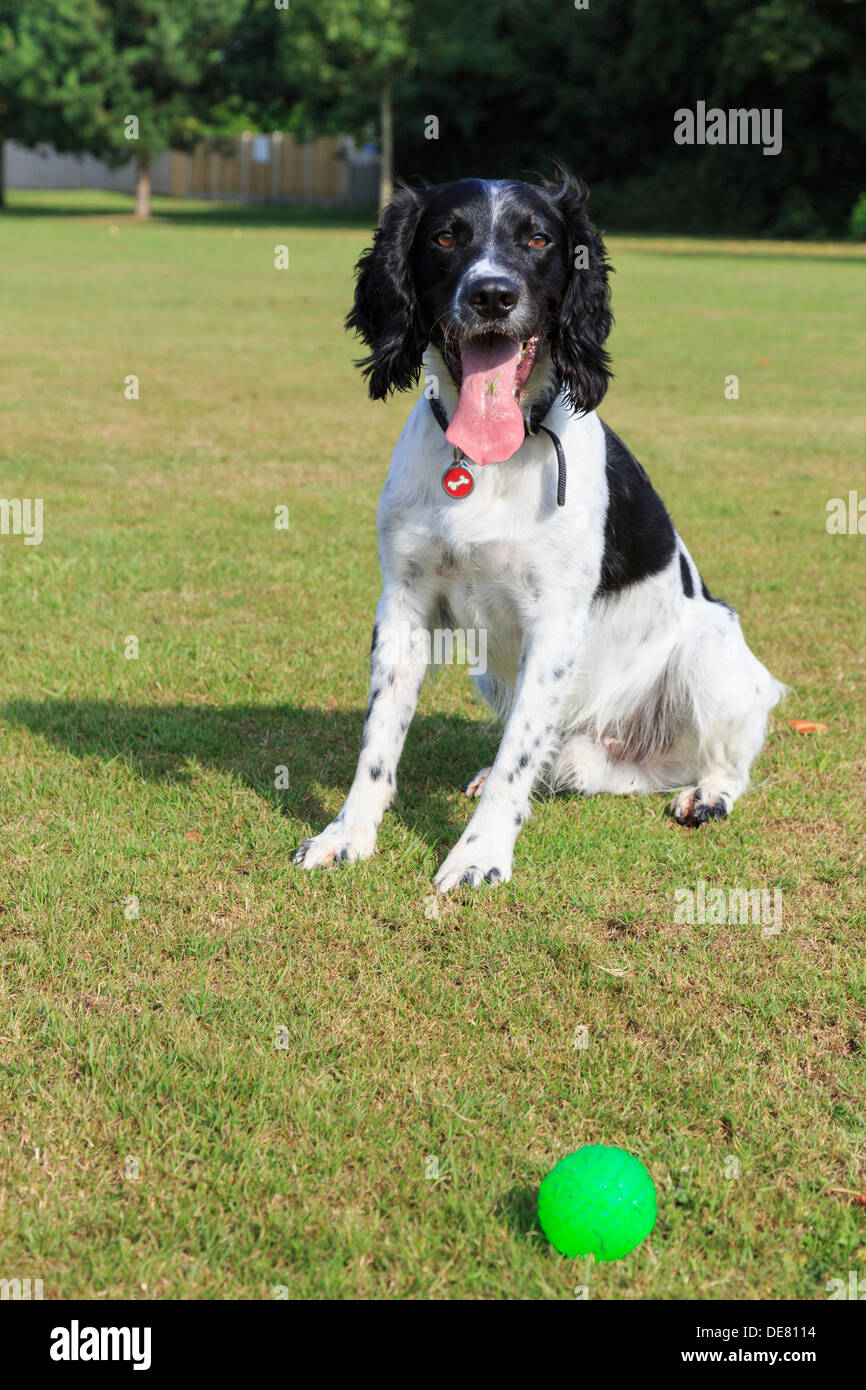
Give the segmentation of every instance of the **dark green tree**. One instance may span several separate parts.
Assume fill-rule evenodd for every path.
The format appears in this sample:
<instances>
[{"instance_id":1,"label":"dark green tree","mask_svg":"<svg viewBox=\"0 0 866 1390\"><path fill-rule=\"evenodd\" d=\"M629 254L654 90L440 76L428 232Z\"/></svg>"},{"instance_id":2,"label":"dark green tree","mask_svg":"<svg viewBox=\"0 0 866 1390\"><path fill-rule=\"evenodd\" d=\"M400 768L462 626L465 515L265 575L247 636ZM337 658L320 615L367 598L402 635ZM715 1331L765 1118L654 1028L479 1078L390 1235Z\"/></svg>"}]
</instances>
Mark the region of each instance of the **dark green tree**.
<instances>
[{"instance_id":1,"label":"dark green tree","mask_svg":"<svg viewBox=\"0 0 866 1390\"><path fill-rule=\"evenodd\" d=\"M214 113L214 94L222 88L227 44L245 4L242 0L95 0L28 0L24 7L14 0L0 0L0 137L30 145L46 141L62 152L89 152L116 166L134 158L137 165L136 213L147 217L150 206L150 167L155 156L168 148L189 148L198 139L221 130L219 108Z\"/></svg>"},{"instance_id":2,"label":"dark green tree","mask_svg":"<svg viewBox=\"0 0 866 1390\"><path fill-rule=\"evenodd\" d=\"M396 166L404 177L446 178L466 174L497 176L546 172L558 158L582 173L592 185L594 215L604 223L632 229L799 235L842 233L864 181L866 162L866 3L862 0L702 0L592 0L584 10L569 3L528 4L521 0L439 0L432 14L419 5L413 9L412 46L424 56L395 84ZM784 138L782 154L766 158L753 147L680 147L673 144L673 111L700 101L710 106L782 109ZM424 118L430 113L439 116L439 139L426 140Z\"/></svg>"},{"instance_id":3,"label":"dark green tree","mask_svg":"<svg viewBox=\"0 0 866 1390\"><path fill-rule=\"evenodd\" d=\"M380 203L389 201L393 188L393 88L395 82L418 58L412 41L411 0L291 0L291 8L277 9L274 0L248 0L235 32L228 64L228 90L222 110L244 113L248 123L298 131L343 132L357 135L377 128L381 145Z\"/></svg>"},{"instance_id":4,"label":"dark green tree","mask_svg":"<svg viewBox=\"0 0 866 1390\"><path fill-rule=\"evenodd\" d=\"M315 106L311 101L311 115L336 95L344 102L378 102L381 153L379 201L382 209L393 195L394 145L393 89L395 80L416 58L410 32L411 5L405 0L330 0L323 5L314 0L298 0L299 24L293 55L309 89L314 90Z\"/></svg>"},{"instance_id":5,"label":"dark green tree","mask_svg":"<svg viewBox=\"0 0 866 1390\"><path fill-rule=\"evenodd\" d=\"M99 144L106 80L116 68L110 29L98 4L82 0L32 0L24 6L17 0L0 0L0 208L4 203L2 143L11 140L30 146L46 141L62 152L82 153Z\"/></svg>"},{"instance_id":6,"label":"dark green tree","mask_svg":"<svg viewBox=\"0 0 866 1390\"><path fill-rule=\"evenodd\" d=\"M136 214L145 218L150 212L150 167L155 156L167 149L188 149L204 136L221 132L221 124L214 114L214 92L220 89L228 45L244 4L239 0L130 0L98 0L110 33L114 56L111 79L106 88L104 117L94 151L117 165L134 156L137 164Z\"/></svg>"}]
</instances>

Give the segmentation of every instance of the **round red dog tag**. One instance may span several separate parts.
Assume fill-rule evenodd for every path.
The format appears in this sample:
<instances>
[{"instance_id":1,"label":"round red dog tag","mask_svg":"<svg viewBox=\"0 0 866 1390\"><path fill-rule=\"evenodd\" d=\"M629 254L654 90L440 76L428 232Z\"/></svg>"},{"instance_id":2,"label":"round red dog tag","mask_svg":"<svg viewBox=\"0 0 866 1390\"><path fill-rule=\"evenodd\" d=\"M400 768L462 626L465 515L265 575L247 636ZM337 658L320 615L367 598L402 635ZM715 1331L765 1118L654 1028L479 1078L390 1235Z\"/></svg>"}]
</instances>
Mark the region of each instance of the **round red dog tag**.
<instances>
[{"instance_id":1,"label":"round red dog tag","mask_svg":"<svg viewBox=\"0 0 866 1390\"><path fill-rule=\"evenodd\" d=\"M470 470L464 464L453 464L446 468L442 476L442 486L447 495L454 498L461 499L469 495L474 487L474 479Z\"/></svg>"}]
</instances>

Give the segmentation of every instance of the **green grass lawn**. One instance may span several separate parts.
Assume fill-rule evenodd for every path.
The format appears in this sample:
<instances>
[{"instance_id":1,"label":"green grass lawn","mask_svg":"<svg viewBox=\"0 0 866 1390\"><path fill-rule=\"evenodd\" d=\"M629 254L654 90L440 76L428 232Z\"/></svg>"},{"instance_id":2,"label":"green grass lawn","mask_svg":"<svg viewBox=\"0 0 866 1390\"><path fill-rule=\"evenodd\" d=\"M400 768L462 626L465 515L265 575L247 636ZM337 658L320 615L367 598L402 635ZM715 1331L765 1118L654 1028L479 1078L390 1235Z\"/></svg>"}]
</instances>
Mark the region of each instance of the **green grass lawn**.
<instances>
[{"instance_id":1,"label":"green grass lawn","mask_svg":"<svg viewBox=\"0 0 866 1390\"><path fill-rule=\"evenodd\" d=\"M753 787L728 822L685 832L664 817L665 798L540 801L518 842L514 881L492 892L461 891L428 916L432 874L471 814L459 784L493 755L497 739L464 671L448 670L426 688L402 758L400 792L369 864L315 875L292 868L293 849L337 812L355 767L377 582L375 501L408 403L368 403L342 327L364 220L276 208L247 211L157 202L152 223L135 224L122 197L13 194L0 223L0 493L44 500L43 544L0 535L0 628L3 646L0 898L0 1276L42 1278L47 1297L270 1298L281 1285L294 1297L571 1298L586 1269L550 1249L533 1221L537 1182L557 1160L586 1142L623 1146L648 1165L660 1198L655 1234L626 1259L588 1271L593 1299L824 1298L826 1281L866 1267L864 1124L864 620L866 536L827 535L826 500L866 488L863 463L866 257L853 247L609 238L614 278L616 380L601 412L649 469L712 590L738 607L752 648L794 692L775 713ZM784 928L677 924L674 893L703 881L713 886L781 888ZM825 721L827 732L806 738L787 728L795 716ZM291 269L274 270L274 246L289 246ZM739 376L739 400L724 399L727 375ZM124 379L135 374L141 398L125 400ZM291 509L288 532L273 525L278 506Z\"/></svg>"}]
</instances>

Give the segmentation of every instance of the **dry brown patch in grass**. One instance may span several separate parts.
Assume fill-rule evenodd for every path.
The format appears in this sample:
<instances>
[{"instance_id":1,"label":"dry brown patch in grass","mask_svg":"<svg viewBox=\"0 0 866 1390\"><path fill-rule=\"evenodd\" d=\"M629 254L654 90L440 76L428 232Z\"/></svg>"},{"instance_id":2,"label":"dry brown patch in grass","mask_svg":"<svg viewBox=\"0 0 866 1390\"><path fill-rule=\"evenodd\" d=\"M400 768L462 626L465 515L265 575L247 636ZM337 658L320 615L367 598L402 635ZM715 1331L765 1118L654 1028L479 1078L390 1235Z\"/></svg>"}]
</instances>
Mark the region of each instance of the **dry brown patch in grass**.
<instances>
[{"instance_id":1,"label":"dry brown patch in grass","mask_svg":"<svg viewBox=\"0 0 866 1390\"><path fill-rule=\"evenodd\" d=\"M134 1016L138 1015L141 1011L139 1006L130 1002L122 1003L106 995L99 993L77 993L72 996L72 1002L81 1006L87 1011L104 1011L117 1014L127 1013Z\"/></svg>"},{"instance_id":2,"label":"dry brown patch in grass","mask_svg":"<svg viewBox=\"0 0 866 1390\"><path fill-rule=\"evenodd\" d=\"M651 929L649 924L644 919L630 922L611 917L606 920L604 935L610 940L621 941L625 939L639 939L646 938L650 933Z\"/></svg>"},{"instance_id":3,"label":"dry brown patch in grass","mask_svg":"<svg viewBox=\"0 0 866 1390\"><path fill-rule=\"evenodd\" d=\"M831 1022L811 1014L792 1014L786 1018L784 1031L786 1035L809 1041L818 1055L827 1054L848 1058L859 1055L863 1049L859 1035L863 1031L866 1017L862 1012L852 1012L844 1022Z\"/></svg>"}]
</instances>

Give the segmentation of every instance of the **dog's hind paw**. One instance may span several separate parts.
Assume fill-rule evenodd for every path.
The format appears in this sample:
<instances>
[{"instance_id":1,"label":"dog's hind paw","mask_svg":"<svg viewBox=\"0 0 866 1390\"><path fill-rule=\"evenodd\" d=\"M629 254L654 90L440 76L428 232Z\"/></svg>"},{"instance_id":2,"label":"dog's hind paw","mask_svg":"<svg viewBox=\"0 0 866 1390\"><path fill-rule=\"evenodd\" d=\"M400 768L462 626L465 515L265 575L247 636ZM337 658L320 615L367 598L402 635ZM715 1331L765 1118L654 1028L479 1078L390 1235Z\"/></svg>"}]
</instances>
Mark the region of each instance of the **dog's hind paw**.
<instances>
[{"instance_id":1,"label":"dog's hind paw","mask_svg":"<svg viewBox=\"0 0 866 1390\"><path fill-rule=\"evenodd\" d=\"M472 797L480 797L483 786L491 770L491 767L485 767L475 774L475 775L466 786L464 790L466 795Z\"/></svg>"},{"instance_id":2,"label":"dog's hind paw","mask_svg":"<svg viewBox=\"0 0 866 1390\"><path fill-rule=\"evenodd\" d=\"M679 824L693 828L712 820L723 819L728 815L732 804L732 799L729 794L709 788L693 787L681 791L671 802L668 808L668 814Z\"/></svg>"}]
</instances>

